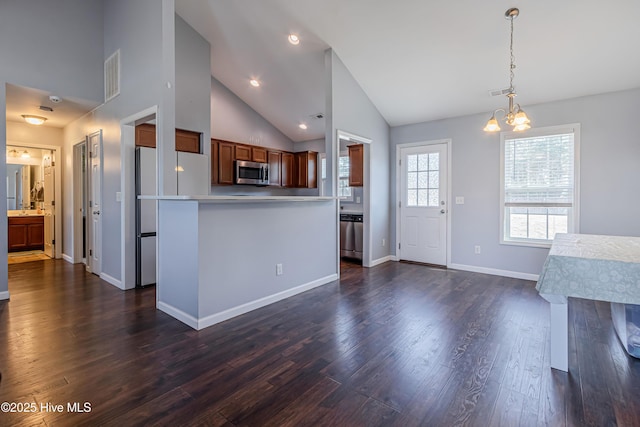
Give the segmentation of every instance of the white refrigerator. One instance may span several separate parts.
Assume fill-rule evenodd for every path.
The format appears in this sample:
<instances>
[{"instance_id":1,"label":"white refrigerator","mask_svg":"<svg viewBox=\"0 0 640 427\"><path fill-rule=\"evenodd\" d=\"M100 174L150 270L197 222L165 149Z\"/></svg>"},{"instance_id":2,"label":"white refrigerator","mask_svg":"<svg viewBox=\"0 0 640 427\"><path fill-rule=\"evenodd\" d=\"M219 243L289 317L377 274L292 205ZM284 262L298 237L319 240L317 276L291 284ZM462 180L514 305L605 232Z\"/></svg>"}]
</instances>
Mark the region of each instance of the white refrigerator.
<instances>
[{"instance_id":1,"label":"white refrigerator","mask_svg":"<svg viewBox=\"0 0 640 427\"><path fill-rule=\"evenodd\" d=\"M156 284L156 226L157 200L139 200L138 195L157 195L156 174L156 152L155 148L137 147L135 154L136 217L136 287L142 287Z\"/></svg>"},{"instance_id":2,"label":"white refrigerator","mask_svg":"<svg viewBox=\"0 0 640 427\"><path fill-rule=\"evenodd\" d=\"M156 148L137 147L135 156L136 218L136 287L142 287L156 284L156 244L157 232L156 228L157 200L139 200L138 195L157 195ZM184 152L176 152L176 175L178 195L207 195L209 191L208 166L208 159L206 155Z\"/></svg>"}]
</instances>

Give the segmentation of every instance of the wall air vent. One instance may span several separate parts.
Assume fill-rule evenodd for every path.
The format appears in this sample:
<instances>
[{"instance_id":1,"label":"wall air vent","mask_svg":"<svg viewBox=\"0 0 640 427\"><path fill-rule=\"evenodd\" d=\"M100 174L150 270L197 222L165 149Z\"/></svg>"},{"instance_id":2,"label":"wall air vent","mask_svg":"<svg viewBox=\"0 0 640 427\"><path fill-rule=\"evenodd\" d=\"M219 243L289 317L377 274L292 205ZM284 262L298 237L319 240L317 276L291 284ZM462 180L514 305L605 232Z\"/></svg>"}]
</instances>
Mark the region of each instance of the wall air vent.
<instances>
[{"instance_id":1,"label":"wall air vent","mask_svg":"<svg viewBox=\"0 0 640 427\"><path fill-rule=\"evenodd\" d=\"M105 61L104 68L104 75L105 103L120 94L120 50L118 49Z\"/></svg>"},{"instance_id":2,"label":"wall air vent","mask_svg":"<svg viewBox=\"0 0 640 427\"><path fill-rule=\"evenodd\" d=\"M318 114L313 114L309 117L316 119L322 119L324 118L324 114L322 113L316 113Z\"/></svg>"}]
</instances>

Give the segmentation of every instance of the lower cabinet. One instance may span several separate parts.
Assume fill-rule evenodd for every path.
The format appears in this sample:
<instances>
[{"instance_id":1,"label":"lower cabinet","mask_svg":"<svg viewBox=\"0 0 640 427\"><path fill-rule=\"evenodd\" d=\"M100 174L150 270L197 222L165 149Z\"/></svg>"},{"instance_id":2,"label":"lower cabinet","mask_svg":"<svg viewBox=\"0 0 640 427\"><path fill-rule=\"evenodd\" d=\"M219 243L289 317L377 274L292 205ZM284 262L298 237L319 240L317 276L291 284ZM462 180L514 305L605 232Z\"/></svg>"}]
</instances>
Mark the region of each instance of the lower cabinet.
<instances>
[{"instance_id":1,"label":"lower cabinet","mask_svg":"<svg viewBox=\"0 0 640 427\"><path fill-rule=\"evenodd\" d=\"M32 250L44 250L44 216L34 216L32 217L8 217L8 252Z\"/></svg>"}]
</instances>

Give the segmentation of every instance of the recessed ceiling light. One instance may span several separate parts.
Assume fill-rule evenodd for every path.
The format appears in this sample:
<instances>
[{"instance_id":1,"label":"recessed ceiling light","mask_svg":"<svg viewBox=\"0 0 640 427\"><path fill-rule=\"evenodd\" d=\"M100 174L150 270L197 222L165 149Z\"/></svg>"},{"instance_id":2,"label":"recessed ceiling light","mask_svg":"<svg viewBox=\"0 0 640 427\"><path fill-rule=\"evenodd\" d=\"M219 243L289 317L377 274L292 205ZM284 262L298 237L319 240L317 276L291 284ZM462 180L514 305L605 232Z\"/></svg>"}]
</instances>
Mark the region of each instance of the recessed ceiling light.
<instances>
[{"instance_id":1,"label":"recessed ceiling light","mask_svg":"<svg viewBox=\"0 0 640 427\"><path fill-rule=\"evenodd\" d=\"M307 125L303 123L301 123L300 125L299 123L299 128L303 130L306 130L307 129Z\"/></svg>"},{"instance_id":2,"label":"recessed ceiling light","mask_svg":"<svg viewBox=\"0 0 640 427\"><path fill-rule=\"evenodd\" d=\"M28 123L34 125L42 125L47 119L47 118L39 116L31 115L22 115L23 119Z\"/></svg>"},{"instance_id":3,"label":"recessed ceiling light","mask_svg":"<svg viewBox=\"0 0 640 427\"><path fill-rule=\"evenodd\" d=\"M297 45L301 42L300 41L299 37L295 34L289 34L288 39L289 42L293 45Z\"/></svg>"},{"instance_id":4,"label":"recessed ceiling light","mask_svg":"<svg viewBox=\"0 0 640 427\"><path fill-rule=\"evenodd\" d=\"M260 85L260 84L256 79L252 79L251 78L250 83L253 87L259 87Z\"/></svg>"}]
</instances>

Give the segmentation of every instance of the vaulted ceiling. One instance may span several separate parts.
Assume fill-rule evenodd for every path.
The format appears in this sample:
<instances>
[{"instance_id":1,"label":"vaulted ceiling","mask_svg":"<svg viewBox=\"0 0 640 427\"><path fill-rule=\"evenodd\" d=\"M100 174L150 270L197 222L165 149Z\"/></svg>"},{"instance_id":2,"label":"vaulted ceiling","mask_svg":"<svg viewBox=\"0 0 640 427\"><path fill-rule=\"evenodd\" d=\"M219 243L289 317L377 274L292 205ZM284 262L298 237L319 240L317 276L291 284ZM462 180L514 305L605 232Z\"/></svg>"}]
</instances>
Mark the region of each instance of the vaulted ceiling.
<instances>
[{"instance_id":1,"label":"vaulted ceiling","mask_svg":"<svg viewBox=\"0 0 640 427\"><path fill-rule=\"evenodd\" d=\"M509 81L509 22L503 14L510 7L520 7L520 16L514 21L515 79L518 101L524 106L543 102L640 87L640 3L636 0L591 1L577 0L521 2L498 0L425 1L421 0L384 1L379 0L176 0L176 12L211 43L213 76L295 142L324 137L324 121L309 117L325 110L325 81L323 51L328 47L333 48L389 124L393 126L490 111L506 104L505 97L490 97L489 90L507 88ZM302 39L298 46L289 45L287 35L293 31ZM262 84L257 90L248 84L250 78L257 78ZM306 133L297 127L302 121L310 125Z\"/></svg>"}]
</instances>

